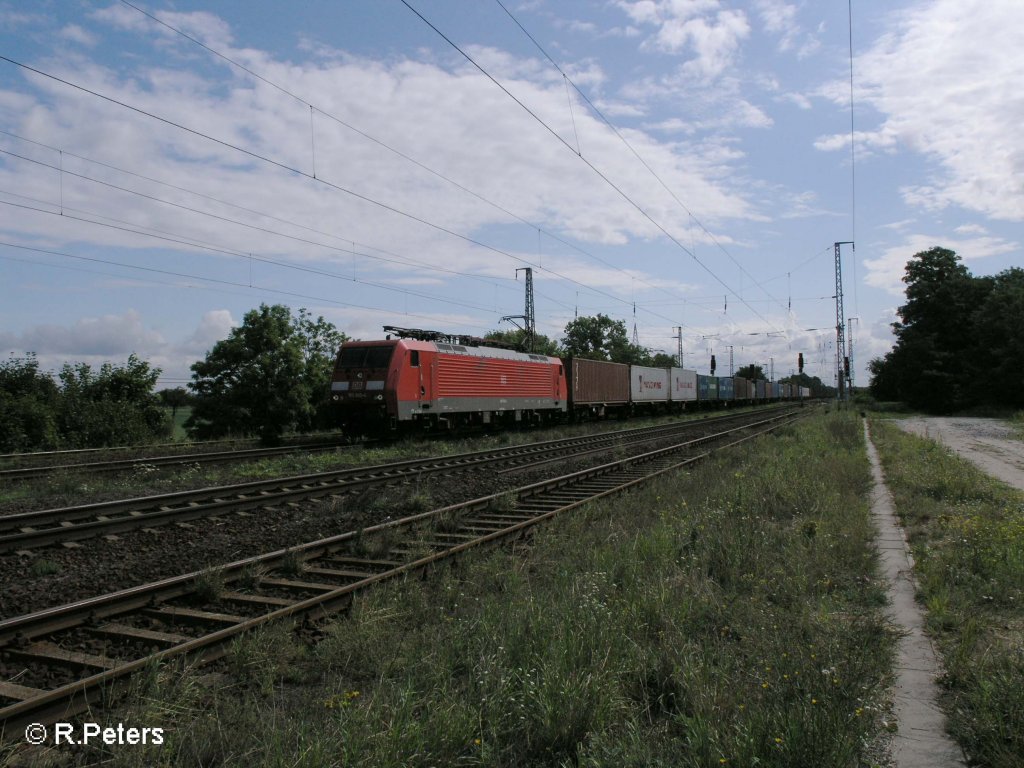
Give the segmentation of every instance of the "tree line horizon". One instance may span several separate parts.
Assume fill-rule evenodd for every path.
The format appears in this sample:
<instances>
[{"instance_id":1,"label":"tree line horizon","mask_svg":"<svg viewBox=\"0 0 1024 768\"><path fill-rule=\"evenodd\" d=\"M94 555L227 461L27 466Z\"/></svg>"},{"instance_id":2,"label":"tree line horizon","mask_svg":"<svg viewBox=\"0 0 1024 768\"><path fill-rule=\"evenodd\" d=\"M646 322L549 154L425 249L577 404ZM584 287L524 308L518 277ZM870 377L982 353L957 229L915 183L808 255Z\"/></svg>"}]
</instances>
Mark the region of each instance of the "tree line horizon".
<instances>
[{"instance_id":1,"label":"tree line horizon","mask_svg":"<svg viewBox=\"0 0 1024 768\"><path fill-rule=\"evenodd\" d=\"M123 366L108 362L96 368L84 363L65 363L56 376L41 370L34 354L7 359L0 367L0 450L9 452L141 444L170 438L174 412L186 405L192 409L184 428L194 439L255 436L268 443L278 441L284 433L334 428L328 394L335 354L348 335L306 309L261 303L191 368L192 378L187 390L181 387L153 391L161 371L132 353ZM902 402L914 409L946 414L975 406L1024 407L1024 389L1011 383L1024 362L1024 269L1012 268L993 276L973 277L952 250L937 247L915 254L905 267L906 303L897 310L899 320L892 324L897 343L886 355L869 361L871 395L877 400ZM659 367L675 366L675 357L630 342L624 321L600 314L575 318L566 325L560 341L538 333L534 339L534 352ZM803 373L779 379L811 388L813 396L830 397L836 390ZM484 339L524 348L525 330L490 330ZM760 364L738 368L735 375L757 380L768 378Z\"/></svg>"}]
</instances>

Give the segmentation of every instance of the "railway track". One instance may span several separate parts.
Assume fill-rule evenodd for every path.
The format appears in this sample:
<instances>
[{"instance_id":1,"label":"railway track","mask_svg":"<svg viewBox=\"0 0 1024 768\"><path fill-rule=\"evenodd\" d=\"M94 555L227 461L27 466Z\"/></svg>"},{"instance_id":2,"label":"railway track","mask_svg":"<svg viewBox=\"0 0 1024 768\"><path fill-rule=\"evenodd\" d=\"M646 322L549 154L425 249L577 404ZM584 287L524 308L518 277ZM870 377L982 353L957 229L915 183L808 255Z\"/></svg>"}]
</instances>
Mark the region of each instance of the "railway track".
<instances>
[{"instance_id":1,"label":"railway track","mask_svg":"<svg viewBox=\"0 0 1024 768\"><path fill-rule=\"evenodd\" d=\"M595 499L619 493L660 474L684 467L710 454L769 432L798 418L801 412L785 410L735 424L659 449L497 494L228 564L213 573L192 573L0 622L0 738L18 740L28 723L50 724L74 716L120 692L131 674L152 664L187 654L195 662L210 662L224 655L229 642L243 633L275 621L314 621L348 607L356 593L382 582L456 558L463 553L523 535L537 525Z\"/></svg>"},{"instance_id":2,"label":"railway track","mask_svg":"<svg viewBox=\"0 0 1024 768\"><path fill-rule=\"evenodd\" d=\"M502 474L604 451L616 446L627 446L742 422L753 417L749 412L736 415L573 437L518 446L354 468L142 497L20 513L0 517L0 553L38 548L158 526L360 491L373 487L438 473L486 468Z\"/></svg>"},{"instance_id":3,"label":"railway track","mask_svg":"<svg viewBox=\"0 0 1024 768\"><path fill-rule=\"evenodd\" d=\"M351 447L346 444L334 442L298 444L268 448L255 448L143 457L78 463L46 464L0 469L0 481L20 481L44 477L59 472L92 473L109 473L127 471L142 467L161 468L203 464L231 463L305 452L327 451Z\"/></svg>"}]
</instances>

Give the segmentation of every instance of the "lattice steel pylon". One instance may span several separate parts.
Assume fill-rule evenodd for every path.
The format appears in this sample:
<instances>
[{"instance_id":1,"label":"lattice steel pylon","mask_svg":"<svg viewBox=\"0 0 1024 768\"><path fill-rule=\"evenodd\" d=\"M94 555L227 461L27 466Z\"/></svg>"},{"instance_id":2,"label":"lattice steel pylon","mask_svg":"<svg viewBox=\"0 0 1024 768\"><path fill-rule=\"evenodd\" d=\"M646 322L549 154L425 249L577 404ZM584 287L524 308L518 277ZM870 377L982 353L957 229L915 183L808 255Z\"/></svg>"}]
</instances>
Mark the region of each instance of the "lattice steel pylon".
<instances>
[{"instance_id":1,"label":"lattice steel pylon","mask_svg":"<svg viewBox=\"0 0 1024 768\"><path fill-rule=\"evenodd\" d=\"M512 322L519 328L525 331L525 345L528 352L534 352L536 334L534 293L532 273L532 267L516 268L516 277L522 271L526 272L525 299L525 311L523 315L502 317L501 320ZM518 324L519 319L523 324Z\"/></svg>"},{"instance_id":2,"label":"lattice steel pylon","mask_svg":"<svg viewBox=\"0 0 1024 768\"><path fill-rule=\"evenodd\" d=\"M854 349L855 345L854 326L854 321L860 322L858 317L851 317L847 319L848 326L847 343L849 366L848 382L850 394L852 397L855 377L854 374L854 362L855 356Z\"/></svg>"},{"instance_id":3,"label":"lattice steel pylon","mask_svg":"<svg viewBox=\"0 0 1024 768\"><path fill-rule=\"evenodd\" d=\"M841 253L840 247L844 244L849 244L855 248L853 241L834 242L835 256L836 309L836 323L837 341L836 350L837 372L837 399L841 401L846 399L846 374L845 370L849 363L846 351L845 328L845 320L843 304Z\"/></svg>"}]
</instances>

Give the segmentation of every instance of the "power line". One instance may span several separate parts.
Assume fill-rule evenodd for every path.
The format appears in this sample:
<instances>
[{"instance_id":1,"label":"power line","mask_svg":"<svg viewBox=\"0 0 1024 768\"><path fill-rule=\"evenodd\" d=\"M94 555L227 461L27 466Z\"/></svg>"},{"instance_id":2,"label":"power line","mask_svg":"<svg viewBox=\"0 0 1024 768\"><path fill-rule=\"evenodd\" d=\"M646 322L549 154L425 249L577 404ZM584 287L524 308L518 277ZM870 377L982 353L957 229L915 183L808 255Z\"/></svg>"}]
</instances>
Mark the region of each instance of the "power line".
<instances>
[{"instance_id":1,"label":"power line","mask_svg":"<svg viewBox=\"0 0 1024 768\"><path fill-rule=\"evenodd\" d=\"M389 259L354 250L355 242L350 240L344 242L353 244L353 248L347 249L274 230L239 220L219 215L207 210L198 209L85 175L63 169L62 173L99 185L188 212L245 228L325 249L344 255L361 256L379 261L417 267L426 270L466 277L484 282L494 283L478 276L427 264L393 254L397 258ZM0 153L50 169L57 170L56 166L0 148ZM294 223L275 217L268 217L290 224ZM235 255L243 255L248 252L235 252ZM96 212L80 211L98 216ZM179 190L188 191L180 187L174 187ZM243 209L262 215L250 209ZM342 238L327 234L328 237ZM299 228L303 225L293 224Z\"/></svg>"},{"instance_id":2,"label":"power line","mask_svg":"<svg viewBox=\"0 0 1024 768\"><path fill-rule=\"evenodd\" d=\"M657 180L660 185L724 254L772 300L781 307L782 303L762 287L765 283L757 283L756 279L745 269L679 198L661 177L639 153L618 129L591 100L587 95L567 74L536 39L511 12L501 0L494 0L510 18L574 89L629 150L651 175ZM689 251L690 255L697 258L693 251Z\"/></svg>"},{"instance_id":3,"label":"power line","mask_svg":"<svg viewBox=\"0 0 1024 768\"><path fill-rule=\"evenodd\" d=\"M1 246L89 262L110 265L144 272L207 282L222 286L254 290L291 297L327 303L343 307L386 313L395 313L392 309L339 301L335 299L311 295L263 286L251 286L246 283L151 267L147 267L110 260L29 246L0 240ZM404 312L406 316L436 321L436 317ZM39 262L24 260L1 255L0 258L31 264L38 266ZM43 264L47 266L60 269L75 269L70 267L54 264ZM474 326L483 330L485 326Z\"/></svg>"},{"instance_id":4,"label":"power line","mask_svg":"<svg viewBox=\"0 0 1024 768\"><path fill-rule=\"evenodd\" d=\"M629 272L546 229L526 219L409 155L366 132L337 116L315 105L311 101L258 73L225 54L200 41L127 0L120 0L123 4L135 10L171 31L176 33L226 62L294 99L311 110L311 118L313 110L340 125L490 206L513 219L538 231L587 257L615 270L634 278ZM641 278L641 282L653 289L672 295L670 292Z\"/></svg>"},{"instance_id":5,"label":"power line","mask_svg":"<svg viewBox=\"0 0 1024 768\"><path fill-rule=\"evenodd\" d=\"M128 233L157 239L179 245L183 245L242 258L246 257L257 262L282 268L350 282L402 294L479 311L489 311L490 308L421 293L416 291L389 286L371 281L358 279L320 269L282 262L266 257L240 251L205 245L165 234L145 231L132 223L123 226L72 215L66 211L76 210L65 206L63 213L51 211L31 206L0 200L0 205L6 205L49 215L53 215L97 226L105 227ZM6 194L12 194L1 189Z\"/></svg>"},{"instance_id":6,"label":"power line","mask_svg":"<svg viewBox=\"0 0 1024 768\"><path fill-rule=\"evenodd\" d=\"M571 151L608 185L686 254L690 255L699 266L749 309L754 314L764 322L770 325L774 325L752 307L746 304L745 300L721 279L692 252L608 177L586 158L574 150L571 145L543 120L460 47L417 10L406 0L399 0L403 4L492 82L515 102L564 146Z\"/></svg>"},{"instance_id":7,"label":"power line","mask_svg":"<svg viewBox=\"0 0 1024 768\"><path fill-rule=\"evenodd\" d=\"M28 71L175 128L308 180L313 181L400 216L489 251L506 257L517 263L526 263L591 292L606 296L618 302L629 305L631 302L597 288L585 284L551 269L546 269L535 263L491 245L357 192L323 178L315 178L310 174L288 164L204 133L140 108L17 61L1 54L0 59ZM675 323L675 319L663 317L657 313L644 309L647 313Z\"/></svg>"}]
</instances>

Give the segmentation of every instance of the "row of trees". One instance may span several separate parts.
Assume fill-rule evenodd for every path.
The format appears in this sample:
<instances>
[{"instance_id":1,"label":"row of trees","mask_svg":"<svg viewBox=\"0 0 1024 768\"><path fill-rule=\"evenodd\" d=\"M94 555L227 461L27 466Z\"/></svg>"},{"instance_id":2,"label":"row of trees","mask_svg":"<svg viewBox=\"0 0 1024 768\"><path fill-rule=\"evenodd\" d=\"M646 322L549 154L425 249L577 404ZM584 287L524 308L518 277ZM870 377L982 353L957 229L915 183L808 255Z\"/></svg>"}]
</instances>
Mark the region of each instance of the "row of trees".
<instances>
[{"instance_id":1,"label":"row of trees","mask_svg":"<svg viewBox=\"0 0 1024 768\"><path fill-rule=\"evenodd\" d=\"M977 405L1024 408L1024 390L1018 384L1024 360L1024 270L1015 267L993 276L972 276L954 251L938 247L917 253L905 267L906 303L898 308L899 321L892 325L898 342L890 352L869 362L872 395L880 400L901 401L916 409L945 414Z\"/></svg>"},{"instance_id":2,"label":"row of trees","mask_svg":"<svg viewBox=\"0 0 1024 768\"><path fill-rule=\"evenodd\" d=\"M4 452L65 449L144 443L170 436L171 424L152 389L161 372L132 354L125 365L104 364L97 371L86 363L66 364L56 377L41 370L34 355L23 358L11 358L0 364L0 448Z\"/></svg>"}]
</instances>

